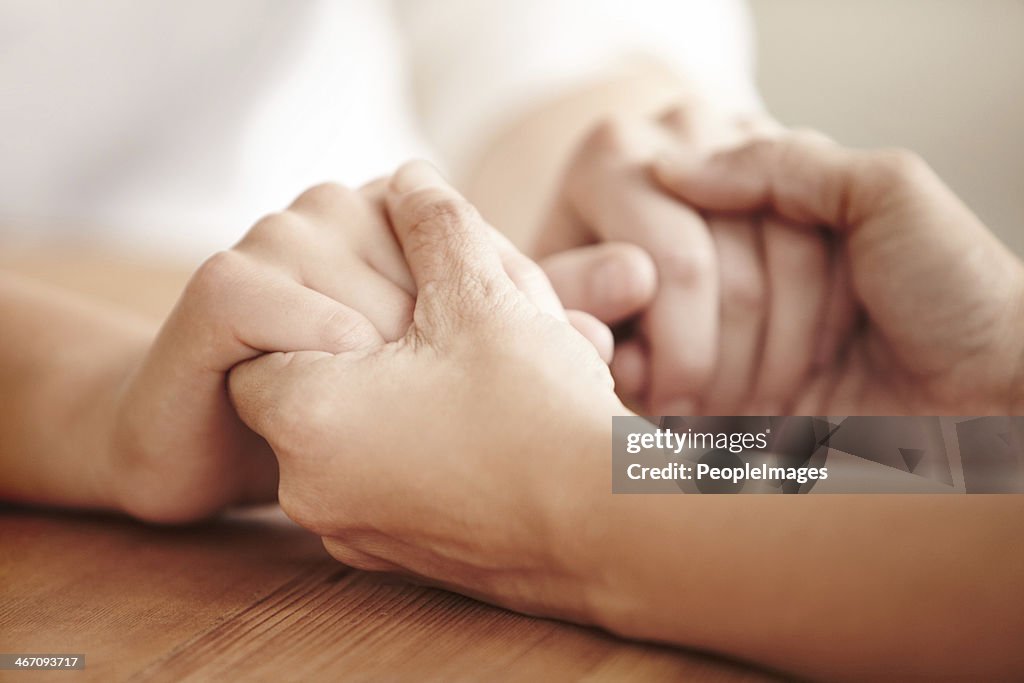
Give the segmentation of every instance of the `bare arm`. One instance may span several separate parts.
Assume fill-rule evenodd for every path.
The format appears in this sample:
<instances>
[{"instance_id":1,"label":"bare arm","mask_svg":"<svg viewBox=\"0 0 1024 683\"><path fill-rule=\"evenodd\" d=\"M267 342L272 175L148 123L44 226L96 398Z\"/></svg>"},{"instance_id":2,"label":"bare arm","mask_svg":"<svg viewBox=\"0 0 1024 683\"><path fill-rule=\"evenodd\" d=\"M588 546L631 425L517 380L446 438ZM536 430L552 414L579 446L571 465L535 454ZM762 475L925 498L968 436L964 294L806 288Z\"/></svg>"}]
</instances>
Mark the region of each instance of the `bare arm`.
<instances>
[{"instance_id":1,"label":"bare arm","mask_svg":"<svg viewBox=\"0 0 1024 683\"><path fill-rule=\"evenodd\" d=\"M611 469L595 453L607 453L608 435L599 440L602 448L577 461L594 464L582 478L578 469L567 478L579 499L565 526L564 566L578 566L587 586L589 619L620 635L710 649L818 679L861 680L900 672L898 678L1009 679L1024 666L1018 639L1024 630L1024 588L1020 580L1024 567L1024 498L1017 496L912 496L826 495L795 498L784 496L707 496L609 495Z\"/></svg>"},{"instance_id":2,"label":"bare arm","mask_svg":"<svg viewBox=\"0 0 1024 683\"><path fill-rule=\"evenodd\" d=\"M0 498L79 507L115 508L109 468L109 434L105 431L113 416L117 391L133 364L141 359L154 331L130 316L5 273L0 273L0 317L3 321L3 333L0 337L0 402L5 408L0 414L0 434L4 435L0 452Z\"/></svg>"}]
</instances>

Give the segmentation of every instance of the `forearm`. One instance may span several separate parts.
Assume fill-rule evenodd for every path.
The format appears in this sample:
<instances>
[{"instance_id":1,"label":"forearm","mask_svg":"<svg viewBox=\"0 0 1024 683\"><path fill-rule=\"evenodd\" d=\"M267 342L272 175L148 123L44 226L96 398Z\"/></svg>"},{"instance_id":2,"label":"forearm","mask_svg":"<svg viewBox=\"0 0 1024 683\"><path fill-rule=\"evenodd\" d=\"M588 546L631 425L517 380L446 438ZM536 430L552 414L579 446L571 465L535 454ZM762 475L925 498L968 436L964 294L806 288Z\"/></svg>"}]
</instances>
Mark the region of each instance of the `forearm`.
<instances>
[{"instance_id":1,"label":"forearm","mask_svg":"<svg viewBox=\"0 0 1024 683\"><path fill-rule=\"evenodd\" d=\"M593 462L590 473L567 480L579 495L571 509L565 507L561 565L579 567L585 588L588 619L621 635L713 650L810 677L858 679L897 669L923 677L938 675L1004 677L1024 665L1016 640L1024 629L1024 590L1020 583L1024 552L1018 540L1024 532L1024 499L1017 496L785 496L611 495L611 474L607 458L578 458L577 463ZM963 659L966 633L970 633L972 657Z\"/></svg>"},{"instance_id":2,"label":"forearm","mask_svg":"<svg viewBox=\"0 0 1024 683\"><path fill-rule=\"evenodd\" d=\"M108 508L116 506L108 469L108 432L119 389L127 373L144 351L153 331L128 317L55 290L0 273L0 307L3 322L0 349L4 361L0 371L0 403L6 407L0 415L0 498L24 502L81 507Z\"/></svg>"}]
</instances>

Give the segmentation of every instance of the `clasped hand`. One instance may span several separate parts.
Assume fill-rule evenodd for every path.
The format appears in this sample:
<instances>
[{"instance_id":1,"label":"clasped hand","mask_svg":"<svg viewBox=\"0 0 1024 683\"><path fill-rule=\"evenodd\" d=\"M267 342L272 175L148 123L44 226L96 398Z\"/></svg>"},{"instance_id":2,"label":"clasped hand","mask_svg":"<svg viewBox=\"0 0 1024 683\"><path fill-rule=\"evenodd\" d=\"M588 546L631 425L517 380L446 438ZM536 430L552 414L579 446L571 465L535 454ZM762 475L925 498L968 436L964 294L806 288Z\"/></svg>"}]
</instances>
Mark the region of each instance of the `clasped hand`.
<instances>
[{"instance_id":1,"label":"clasped hand","mask_svg":"<svg viewBox=\"0 0 1024 683\"><path fill-rule=\"evenodd\" d=\"M605 457L611 437L610 415L626 414L596 348L566 322L541 273L514 283L502 263L501 249L509 249L475 211L427 165L416 163L402 168L385 188L383 206L416 290L409 329L391 340L360 335L339 352L305 351L265 354L231 370L230 392L241 418L272 445L281 466L280 502L287 514L325 538L327 549L343 562L362 568L400 571L521 609L545 611L555 604L560 615L586 614L586 596L576 592L585 584L563 546L581 525L593 497L607 494L610 478ZM778 215L812 236L822 224L832 230L852 277L840 294L852 303L860 319L826 359L797 358L800 367L816 367L797 383L800 403L813 413L1007 413L1019 406L1024 339L1024 270L921 161L904 153L847 151L817 136L788 134L761 139L702 158L691 155L662 159L652 170L659 183L692 205L752 220ZM349 327L369 328L369 320L348 309ZM810 354L814 344L789 350Z\"/></svg>"}]
</instances>

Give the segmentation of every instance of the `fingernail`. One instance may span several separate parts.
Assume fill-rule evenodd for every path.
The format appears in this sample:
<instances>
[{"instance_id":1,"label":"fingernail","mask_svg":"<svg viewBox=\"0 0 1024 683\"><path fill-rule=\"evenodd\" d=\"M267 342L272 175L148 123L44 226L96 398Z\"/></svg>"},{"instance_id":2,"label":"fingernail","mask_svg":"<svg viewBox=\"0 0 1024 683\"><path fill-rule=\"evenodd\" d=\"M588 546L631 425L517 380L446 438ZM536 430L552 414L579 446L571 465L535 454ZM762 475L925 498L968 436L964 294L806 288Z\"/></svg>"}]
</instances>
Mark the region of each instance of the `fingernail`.
<instances>
[{"instance_id":1,"label":"fingernail","mask_svg":"<svg viewBox=\"0 0 1024 683\"><path fill-rule=\"evenodd\" d=\"M433 165L425 161L418 160L406 163L397 170L390 182L390 186L393 191L400 193L407 193L428 187L437 187L446 185L444 178Z\"/></svg>"},{"instance_id":2,"label":"fingernail","mask_svg":"<svg viewBox=\"0 0 1024 683\"><path fill-rule=\"evenodd\" d=\"M663 404L662 416L692 416L697 414L697 404L695 400L691 399L680 399Z\"/></svg>"}]
</instances>

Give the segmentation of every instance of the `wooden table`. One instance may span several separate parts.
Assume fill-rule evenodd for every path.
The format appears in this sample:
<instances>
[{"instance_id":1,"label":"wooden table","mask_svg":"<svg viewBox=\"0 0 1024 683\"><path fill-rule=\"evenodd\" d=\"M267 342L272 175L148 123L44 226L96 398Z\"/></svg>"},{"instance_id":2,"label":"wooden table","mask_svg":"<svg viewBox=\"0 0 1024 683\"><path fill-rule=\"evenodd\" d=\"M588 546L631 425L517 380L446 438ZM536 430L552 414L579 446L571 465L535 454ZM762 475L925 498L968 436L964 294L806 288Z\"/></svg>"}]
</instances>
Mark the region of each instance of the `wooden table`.
<instances>
[{"instance_id":1,"label":"wooden table","mask_svg":"<svg viewBox=\"0 0 1024 683\"><path fill-rule=\"evenodd\" d=\"M348 569L327 556L318 539L288 521L276 507L238 513L202 527L160 528L113 516L0 508L0 653L78 653L87 656L84 671L0 671L0 681L106 681L529 680L630 680L763 681L772 677L744 666L705 655L623 641L592 629L519 615L457 595ZM182 286L188 270L80 250L38 253L3 251L0 266L102 299L157 321L166 315Z\"/></svg>"},{"instance_id":2,"label":"wooden table","mask_svg":"<svg viewBox=\"0 0 1024 683\"><path fill-rule=\"evenodd\" d=\"M623 641L591 629L519 615L456 595L350 569L329 558L318 539L289 522L276 507L240 513L207 525L188 528L157 528L113 516L7 509L0 510L0 652L79 653L87 657L84 671L0 671L0 681L131 681L504 680L636 680L769 681L769 675L705 655Z\"/></svg>"}]
</instances>

